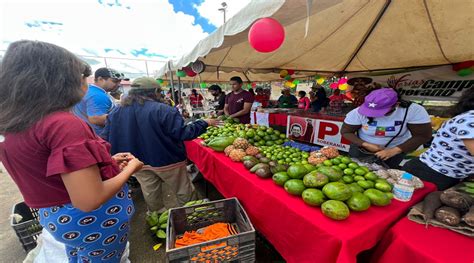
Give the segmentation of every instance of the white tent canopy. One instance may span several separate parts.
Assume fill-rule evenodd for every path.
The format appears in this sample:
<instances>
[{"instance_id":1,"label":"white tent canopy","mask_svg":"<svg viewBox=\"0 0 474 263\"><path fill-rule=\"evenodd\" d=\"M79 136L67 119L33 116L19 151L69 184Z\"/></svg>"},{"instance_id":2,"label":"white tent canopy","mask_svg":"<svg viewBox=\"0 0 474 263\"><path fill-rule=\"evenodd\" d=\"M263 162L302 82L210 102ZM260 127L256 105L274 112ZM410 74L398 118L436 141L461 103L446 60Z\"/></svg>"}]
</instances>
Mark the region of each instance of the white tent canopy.
<instances>
[{"instance_id":1,"label":"white tent canopy","mask_svg":"<svg viewBox=\"0 0 474 263\"><path fill-rule=\"evenodd\" d=\"M443 65L474 59L474 18L472 14L474 9L474 1L470 0L348 0L313 0L310 18L308 36L304 37L306 20L307 0L274 0L270 1L254 0L215 32L203 40L189 53L177 60L168 62L172 71L178 70L199 59L208 66L206 81L223 81L222 76L228 75L215 72L246 72L255 78L250 81L264 81L276 78L261 73L278 73L280 69L294 69L299 74L306 73L363 72L380 70ZM259 53L250 46L247 38L249 29L253 22L264 17L271 17L279 21L285 28L285 41L279 49L270 53ZM158 71L158 76L162 76L169 70L168 65Z\"/></svg>"}]
</instances>

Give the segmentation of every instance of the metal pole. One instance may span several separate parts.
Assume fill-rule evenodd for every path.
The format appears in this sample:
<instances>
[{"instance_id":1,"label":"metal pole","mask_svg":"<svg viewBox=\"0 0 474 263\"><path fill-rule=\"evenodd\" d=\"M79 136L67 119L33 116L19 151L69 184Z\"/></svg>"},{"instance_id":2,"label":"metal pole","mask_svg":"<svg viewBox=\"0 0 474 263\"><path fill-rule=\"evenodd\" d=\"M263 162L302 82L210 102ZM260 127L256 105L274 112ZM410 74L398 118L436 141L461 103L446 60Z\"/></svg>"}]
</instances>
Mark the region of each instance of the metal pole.
<instances>
[{"instance_id":1,"label":"metal pole","mask_svg":"<svg viewBox=\"0 0 474 263\"><path fill-rule=\"evenodd\" d=\"M105 68L106 67L108 67L107 63L107 59L104 57Z\"/></svg>"},{"instance_id":2,"label":"metal pole","mask_svg":"<svg viewBox=\"0 0 474 263\"><path fill-rule=\"evenodd\" d=\"M147 60L145 60L146 72L148 78L149 76L149 72L148 67Z\"/></svg>"},{"instance_id":3,"label":"metal pole","mask_svg":"<svg viewBox=\"0 0 474 263\"><path fill-rule=\"evenodd\" d=\"M175 101L176 100L174 90L173 71L172 73L171 66L171 61L168 62L168 67L170 75L170 81L171 87L172 97Z\"/></svg>"},{"instance_id":4,"label":"metal pole","mask_svg":"<svg viewBox=\"0 0 474 263\"><path fill-rule=\"evenodd\" d=\"M225 8L223 12L224 16L223 14L224 18L224 25L226 22L226 10Z\"/></svg>"},{"instance_id":5,"label":"metal pole","mask_svg":"<svg viewBox=\"0 0 474 263\"><path fill-rule=\"evenodd\" d=\"M180 100L178 99L182 96L180 95L181 93L181 87L182 83L181 82L180 77L178 77L178 98L176 99ZM175 102L177 104L179 104L179 102L178 100L177 102L175 98Z\"/></svg>"}]
</instances>

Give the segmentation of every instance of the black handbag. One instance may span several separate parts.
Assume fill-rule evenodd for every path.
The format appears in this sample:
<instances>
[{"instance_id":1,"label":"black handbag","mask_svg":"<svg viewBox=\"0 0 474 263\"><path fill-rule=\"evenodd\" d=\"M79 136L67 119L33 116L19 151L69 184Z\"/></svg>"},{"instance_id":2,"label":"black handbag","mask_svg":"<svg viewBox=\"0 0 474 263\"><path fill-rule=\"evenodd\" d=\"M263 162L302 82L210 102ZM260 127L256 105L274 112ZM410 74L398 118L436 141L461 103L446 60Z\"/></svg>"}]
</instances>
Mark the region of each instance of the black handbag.
<instances>
[{"instance_id":1,"label":"black handbag","mask_svg":"<svg viewBox=\"0 0 474 263\"><path fill-rule=\"evenodd\" d=\"M384 161L379 158L373 153L368 151L364 148L355 144L351 144L350 146L349 153L350 156L356 158L360 161L366 163L375 163L380 165L386 168L389 168L389 164L388 166ZM403 120L401 124L401 127L397 134L388 141L384 146L384 148L387 148L393 141L393 140L399 136L401 132L406 121L407 116L411 102L408 102L404 101L401 105L406 107L406 112L405 112Z\"/></svg>"}]
</instances>

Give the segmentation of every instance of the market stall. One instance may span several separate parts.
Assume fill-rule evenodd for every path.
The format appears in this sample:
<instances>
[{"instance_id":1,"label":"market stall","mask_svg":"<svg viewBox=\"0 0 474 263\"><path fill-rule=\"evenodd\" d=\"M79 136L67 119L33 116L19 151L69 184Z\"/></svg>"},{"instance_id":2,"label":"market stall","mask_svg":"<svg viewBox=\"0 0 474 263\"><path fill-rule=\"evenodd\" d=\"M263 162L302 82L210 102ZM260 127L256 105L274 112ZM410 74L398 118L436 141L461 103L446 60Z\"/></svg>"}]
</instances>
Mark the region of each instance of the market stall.
<instances>
[{"instance_id":1,"label":"market stall","mask_svg":"<svg viewBox=\"0 0 474 263\"><path fill-rule=\"evenodd\" d=\"M435 263L448 262L469 263L474 261L474 239L446 229L415 223L407 218L403 218L385 234L376 249L372 257L371 262L389 263L394 262L426 262Z\"/></svg>"},{"instance_id":2,"label":"market stall","mask_svg":"<svg viewBox=\"0 0 474 263\"><path fill-rule=\"evenodd\" d=\"M288 194L270 180L260 178L250 173L242 164L233 162L223 154L202 146L199 140L186 142L188 158L194 162L206 179L210 182L226 197L236 196L244 206L257 230L261 232L275 247L288 262L356 262L357 253L373 248L388 229L408 211L409 207L420 201L428 193L435 190L435 186L429 183L425 183L425 188L416 191L410 202L393 201L388 207L372 207L366 211L352 214L346 221L335 221L324 216L319 209L307 205L299 198Z\"/></svg>"}]
</instances>

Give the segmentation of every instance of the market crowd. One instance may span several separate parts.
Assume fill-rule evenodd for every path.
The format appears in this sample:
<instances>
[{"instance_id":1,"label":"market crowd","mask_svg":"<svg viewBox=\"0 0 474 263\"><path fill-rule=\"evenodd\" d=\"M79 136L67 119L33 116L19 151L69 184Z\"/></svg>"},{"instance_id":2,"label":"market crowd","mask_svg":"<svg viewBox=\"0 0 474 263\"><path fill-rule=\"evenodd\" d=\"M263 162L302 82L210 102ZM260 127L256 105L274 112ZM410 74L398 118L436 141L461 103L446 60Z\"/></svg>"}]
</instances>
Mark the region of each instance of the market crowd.
<instances>
[{"instance_id":1,"label":"market crowd","mask_svg":"<svg viewBox=\"0 0 474 263\"><path fill-rule=\"evenodd\" d=\"M187 173L184 141L193 139L205 132L207 127L216 124L216 119L203 119L187 122L183 116L186 111L178 107L184 102L175 103L153 78L144 77L133 80L130 91L118 101L112 96L124 78L123 74L110 68L100 68L94 72L94 83L88 85L87 78L92 75L91 68L72 53L56 45L37 41L18 41L10 44L0 64L0 159L19 188L27 205L39 210L41 225L60 242L65 244L70 261L102 262L103 257L114 258L117 263L126 247L129 233L129 223L135 209L126 183L133 174L139 182L149 210L162 212L169 208L180 206L196 197L195 189ZM355 108L346 115L341 135L352 142L349 155L360 158L373 158L391 168L397 168L405 155L423 144L430 144L429 149L418 158L411 160L402 168L424 180L434 182L441 190L474 173L474 88L468 89L454 108L451 119L444 124L433 138L429 115L422 106L402 100L393 89L374 86L368 88L370 81L365 78L355 78L348 82L354 87L352 99L336 91L328 97L323 87L315 84L308 96L304 91L297 92L298 98L285 88L277 102L280 108L296 108L318 112L327 108L341 109L345 101L352 101ZM243 82L240 77L232 77L229 82L231 90L227 95L217 84L208 88L214 99L215 114L239 119L240 123L249 123L252 105L267 107L271 102L265 90L257 88L255 94L242 88ZM189 97L192 109L202 107L204 97L194 89Z\"/></svg>"}]
</instances>

